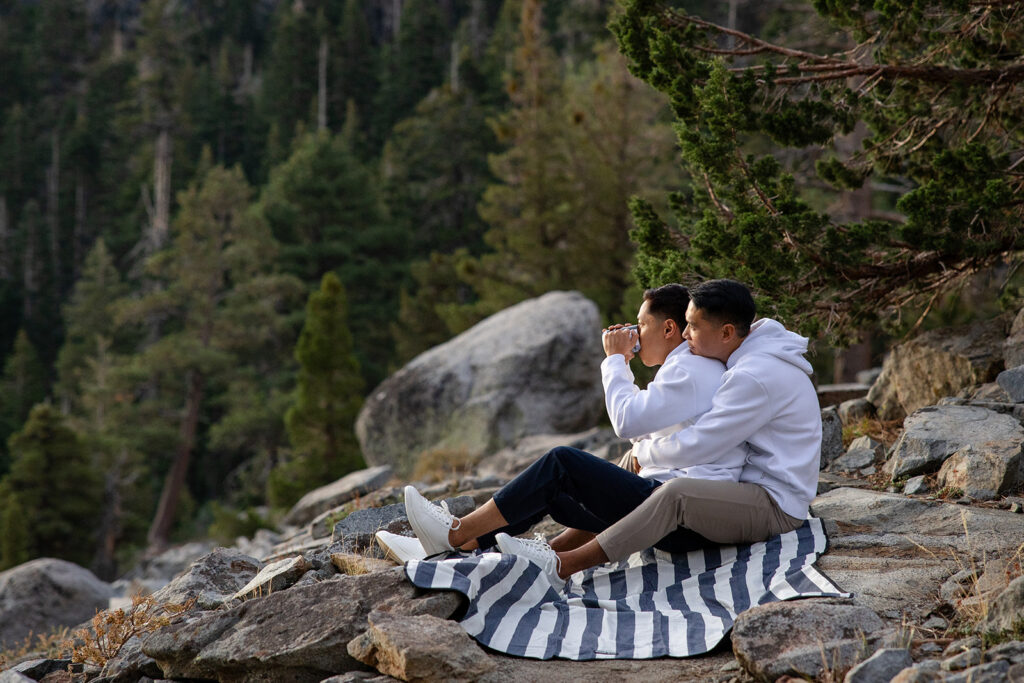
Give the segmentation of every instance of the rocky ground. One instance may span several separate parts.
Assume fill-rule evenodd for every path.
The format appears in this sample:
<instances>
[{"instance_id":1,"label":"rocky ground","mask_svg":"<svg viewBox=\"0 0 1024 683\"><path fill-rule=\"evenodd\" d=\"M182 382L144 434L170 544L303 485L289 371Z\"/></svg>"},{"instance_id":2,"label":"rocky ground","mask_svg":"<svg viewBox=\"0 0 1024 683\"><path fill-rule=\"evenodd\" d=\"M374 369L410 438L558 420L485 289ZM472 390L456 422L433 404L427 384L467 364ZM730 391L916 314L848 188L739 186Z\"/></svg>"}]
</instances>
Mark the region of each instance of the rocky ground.
<instances>
[{"instance_id":1,"label":"rocky ground","mask_svg":"<svg viewBox=\"0 0 1024 683\"><path fill-rule=\"evenodd\" d=\"M740 615L729 638L711 654L687 659L582 662L521 660L485 651L466 635L456 621L464 605L460 595L416 590L371 542L376 529L409 533L401 497L400 463L381 462L307 495L289 512L282 527L239 539L231 549L192 543L151 560L112 586L99 581L85 570L57 560L38 560L0 574L0 641L8 648L0 683L69 680L130 683L163 679L237 681L475 680L488 681L710 681L799 680L983 682L1024 680L1024 459L1024 315L996 320L983 329L931 333L892 352L879 377L854 386L822 387L824 436L819 491L811 513L824 520L831 544L817 566L852 597L848 599L811 599L758 606ZM472 476L437 471L433 480L416 483L430 498L446 499L454 514L465 514L552 445L572 445L615 461L627 447L607 429L525 438L472 466ZM118 619L80 633L76 662L59 658L60 648L17 651L28 632L83 622L95 608L111 606ZM138 635L118 634L114 622L130 623ZM539 529L548 535L559 530L551 521ZM134 592L150 593L146 600L126 598ZM184 603L185 612L161 611Z\"/></svg>"}]
</instances>

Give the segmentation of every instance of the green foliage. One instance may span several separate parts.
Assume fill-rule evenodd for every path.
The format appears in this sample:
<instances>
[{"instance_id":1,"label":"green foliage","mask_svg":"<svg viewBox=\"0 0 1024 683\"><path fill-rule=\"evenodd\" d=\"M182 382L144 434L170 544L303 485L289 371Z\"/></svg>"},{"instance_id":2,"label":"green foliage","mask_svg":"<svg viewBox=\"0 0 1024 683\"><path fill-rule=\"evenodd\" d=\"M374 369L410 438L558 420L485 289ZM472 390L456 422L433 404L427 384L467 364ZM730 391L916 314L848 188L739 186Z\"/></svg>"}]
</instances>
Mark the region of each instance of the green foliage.
<instances>
[{"instance_id":1,"label":"green foliage","mask_svg":"<svg viewBox=\"0 0 1024 683\"><path fill-rule=\"evenodd\" d=\"M100 475L91 462L84 446L56 409L44 403L33 408L23 428L8 440L12 461L10 470L0 483L0 512L5 524L15 529L27 529L27 539L24 545L13 541L12 562L27 548L29 557L52 556L87 565L92 553L92 540L98 515L101 491ZM26 506L27 501L46 501L44 505ZM26 521L19 525L19 517Z\"/></svg>"},{"instance_id":2,"label":"green foliage","mask_svg":"<svg viewBox=\"0 0 1024 683\"><path fill-rule=\"evenodd\" d=\"M354 423L362 404L363 386L358 363L352 354L353 340L349 324L345 291L336 274L328 273L323 277L320 289L312 293L307 304L305 323L295 350L295 356L300 365L293 402L285 414L285 422L295 458L280 465L271 476L269 495L275 505L283 507L292 503L309 490L365 466L354 433Z\"/></svg>"},{"instance_id":3,"label":"green foliage","mask_svg":"<svg viewBox=\"0 0 1024 683\"><path fill-rule=\"evenodd\" d=\"M1024 49L1015 7L936 2L863 5L821 1L813 6L832 31L808 42L805 33L786 34L787 20L763 23L761 36L727 31L710 16L643 0L629 0L611 26L635 73L669 97L676 115L679 144L693 183L671 197L672 222L643 202L633 203L638 253L635 274L642 285L728 276L749 282L758 292L764 314L779 316L811 335L823 328L840 339L925 297L936 297L976 271L997 263L1021 248L1021 183L1011 168L1022 146L1020 76L1005 58ZM826 213L811 200L824 181L832 185L841 201L844 193L884 182L896 212L848 216ZM815 173L806 166L818 156ZM799 49L789 43L800 34Z\"/></svg>"},{"instance_id":4,"label":"green foliage","mask_svg":"<svg viewBox=\"0 0 1024 683\"><path fill-rule=\"evenodd\" d=\"M32 407L46 396L47 386L44 368L35 349L24 330L19 330L12 352L5 361L3 374L0 378L0 439L5 445L8 437L20 428L28 417ZM0 444L0 477L6 472L9 466L6 447Z\"/></svg>"},{"instance_id":5,"label":"green foliage","mask_svg":"<svg viewBox=\"0 0 1024 683\"><path fill-rule=\"evenodd\" d=\"M16 493L8 489L0 482L0 570L16 566L31 560L30 532L24 509Z\"/></svg>"},{"instance_id":6,"label":"green foliage","mask_svg":"<svg viewBox=\"0 0 1024 683\"><path fill-rule=\"evenodd\" d=\"M279 261L285 271L300 278L312 289L324 274L335 271L352 299L352 319L360 321L360 332L355 338L355 349L367 386L377 385L384 377L391 346L388 324L395 309L408 257L405 237L383 211L371 172L352 150L344 135L308 134L300 139L288 160L273 170L260 199L261 210L281 246Z\"/></svg>"},{"instance_id":7,"label":"green foliage","mask_svg":"<svg viewBox=\"0 0 1024 683\"><path fill-rule=\"evenodd\" d=\"M250 508L243 511L238 511L215 502L210 505L213 520L208 529L209 536L218 542L227 545L233 544L240 535L250 539L260 528L270 528L269 522L256 511Z\"/></svg>"}]
</instances>

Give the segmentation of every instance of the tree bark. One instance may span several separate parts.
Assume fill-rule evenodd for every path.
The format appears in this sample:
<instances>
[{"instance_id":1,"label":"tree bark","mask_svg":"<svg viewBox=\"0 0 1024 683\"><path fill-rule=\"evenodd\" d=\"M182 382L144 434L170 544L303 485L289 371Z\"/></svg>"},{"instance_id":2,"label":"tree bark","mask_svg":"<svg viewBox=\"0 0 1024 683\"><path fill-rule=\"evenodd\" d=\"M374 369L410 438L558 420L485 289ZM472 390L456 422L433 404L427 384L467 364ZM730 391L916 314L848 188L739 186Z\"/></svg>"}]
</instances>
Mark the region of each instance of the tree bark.
<instances>
[{"instance_id":1,"label":"tree bark","mask_svg":"<svg viewBox=\"0 0 1024 683\"><path fill-rule=\"evenodd\" d=\"M178 447L170 470L165 480L156 512L148 534L149 553L156 554L167 547L181 493L184 487L195 440L201 402L204 392L205 378L203 374L195 370L188 371L185 414L180 430Z\"/></svg>"},{"instance_id":2,"label":"tree bark","mask_svg":"<svg viewBox=\"0 0 1024 683\"><path fill-rule=\"evenodd\" d=\"M60 255L59 251L60 239L59 220L60 162L61 154L59 133L55 128L51 133L51 154L50 165L45 172L47 203L46 207L47 215L47 224L49 232L50 261L52 272L52 283L59 293L62 279L60 268Z\"/></svg>"},{"instance_id":3,"label":"tree bark","mask_svg":"<svg viewBox=\"0 0 1024 683\"><path fill-rule=\"evenodd\" d=\"M171 194L172 143L170 132L167 127L161 127L157 136L154 160L154 207L148 239L149 253L154 253L162 248L167 242L169 234L169 225Z\"/></svg>"},{"instance_id":4,"label":"tree bark","mask_svg":"<svg viewBox=\"0 0 1024 683\"><path fill-rule=\"evenodd\" d=\"M80 276L87 241L86 228L87 213L86 206L86 190L84 176L80 168L75 175L75 216L73 242L73 280L77 281Z\"/></svg>"},{"instance_id":5,"label":"tree bark","mask_svg":"<svg viewBox=\"0 0 1024 683\"><path fill-rule=\"evenodd\" d=\"M327 130L327 113L328 91L327 77L329 53L329 45L326 35L321 38L318 55L318 91L317 114L317 127L318 131L323 131Z\"/></svg>"},{"instance_id":6,"label":"tree bark","mask_svg":"<svg viewBox=\"0 0 1024 683\"><path fill-rule=\"evenodd\" d=\"M11 257L12 251L10 241L11 234L6 196L0 195L0 281L5 281L10 279L13 275Z\"/></svg>"}]
</instances>

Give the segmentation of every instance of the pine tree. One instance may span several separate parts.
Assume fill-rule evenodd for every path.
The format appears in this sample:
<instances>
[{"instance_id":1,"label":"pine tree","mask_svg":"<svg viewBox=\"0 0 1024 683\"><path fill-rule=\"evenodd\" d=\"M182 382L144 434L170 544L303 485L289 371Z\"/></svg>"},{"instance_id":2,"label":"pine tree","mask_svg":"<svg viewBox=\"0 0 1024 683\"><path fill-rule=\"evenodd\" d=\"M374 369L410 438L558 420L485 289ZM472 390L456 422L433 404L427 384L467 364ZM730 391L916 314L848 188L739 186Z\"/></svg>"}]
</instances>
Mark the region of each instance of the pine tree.
<instances>
[{"instance_id":1,"label":"pine tree","mask_svg":"<svg viewBox=\"0 0 1024 683\"><path fill-rule=\"evenodd\" d=\"M69 301L64 307L65 341L58 356L56 367L58 378L55 388L55 394L64 413L80 412L72 403L80 398L83 392L82 376L86 371L87 359L95 357L100 343L109 344L115 326L116 302L128 292L113 262L112 256L102 239L96 242L85 263L82 277L76 284Z\"/></svg>"},{"instance_id":2,"label":"pine tree","mask_svg":"<svg viewBox=\"0 0 1024 683\"><path fill-rule=\"evenodd\" d=\"M24 509L16 493L10 490L4 481L0 480L0 571L19 565L31 559L30 540L30 533Z\"/></svg>"},{"instance_id":3,"label":"pine tree","mask_svg":"<svg viewBox=\"0 0 1024 683\"><path fill-rule=\"evenodd\" d=\"M408 240L394 221L388 220L382 209L373 176L353 151L344 135L308 134L299 141L294 152L287 161L273 170L260 199L261 209L281 246L280 261L284 270L302 279L312 289L327 272L336 271L352 301L352 318L361 322L360 334L355 339L356 352L367 384L374 385L383 379L391 356L391 343L388 326L397 307L398 292L406 276L408 259Z\"/></svg>"},{"instance_id":4,"label":"pine tree","mask_svg":"<svg viewBox=\"0 0 1024 683\"><path fill-rule=\"evenodd\" d=\"M277 248L263 219L249 208L251 190L237 167L229 170L213 166L201 180L179 196L182 208L175 222L175 237L169 248L153 256L146 270L166 288L124 305L122 319L138 323L161 316L168 331L133 360L139 371L157 383L163 401L179 402L182 407L179 438L149 534L149 544L157 548L167 544L197 442L199 425L210 389L219 384L228 385L242 350L268 343L267 338L279 332L279 325L254 326L281 317L278 306L299 288L293 279L274 275L271 269Z\"/></svg>"},{"instance_id":5,"label":"pine tree","mask_svg":"<svg viewBox=\"0 0 1024 683\"><path fill-rule=\"evenodd\" d=\"M310 38L315 35L313 22L315 18L301 3L281 2L274 17L270 51L266 66L261 100L263 112L270 124L275 139L270 142L271 150L277 150L279 154L287 151L296 132L297 124L305 124L306 130L310 129L313 122L311 115L313 102L317 92L317 41ZM283 160L284 156L272 156L270 161L275 164Z\"/></svg>"},{"instance_id":6,"label":"pine tree","mask_svg":"<svg viewBox=\"0 0 1024 683\"><path fill-rule=\"evenodd\" d=\"M99 508L100 488L99 477L78 437L65 423L58 410L43 402L33 408L24 426L8 440L8 444L12 458L10 471L0 482L4 494L0 494L0 517L13 528L27 528L27 548L29 557L51 556L86 565L92 553L91 539L94 533ZM26 520L26 524L17 524L19 516ZM11 561L18 560L16 549Z\"/></svg>"},{"instance_id":7,"label":"pine tree","mask_svg":"<svg viewBox=\"0 0 1024 683\"><path fill-rule=\"evenodd\" d=\"M295 357L300 366L293 403L284 417L294 454L293 460L278 467L271 476L269 494L271 501L278 506L290 505L309 490L365 466L354 433L354 423L362 404L363 384L358 363L352 354L353 336L349 323L345 290L335 273L326 273L319 289L311 294L307 305L305 322L295 350Z\"/></svg>"},{"instance_id":8,"label":"pine tree","mask_svg":"<svg viewBox=\"0 0 1024 683\"><path fill-rule=\"evenodd\" d=\"M28 417L33 406L45 398L47 391L46 370L28 336L24 330L20 330L17 335L14 347L4 364L3 374L0 378L0 476L7 472L10 463L6 447L8 437L20 429Z\"/></svg>"},{"instance_id":9,"label":"pine tree","mask_svg":"<svg viewBox=\"0 0 1024 683\"><path fill-rule=\"evenodd\" d=\"M697 279L728 276L751 283L762 297L762 309L811 335L826 329L843 339L913 303L924 307L975 273L1021 250L1024 187L1019 178L1024 73L1017 58L1024 48L1017 3L813 3L829 32L827 45L808 44L804 30L779 38L724 26L711 18L647 0L629 0L612 27L635 73L669 96L675 113L682 156L694 182L672 199L672 221L647 203L636 202L639 280L644 284L677 278ZM885 184L872 217L844 221L827 213L815 197L828 185L839 193ZM854 130L862 132L852 150L841 152ZM800 172L816 161L814 173Z\"/></svg>"}]
</instances>

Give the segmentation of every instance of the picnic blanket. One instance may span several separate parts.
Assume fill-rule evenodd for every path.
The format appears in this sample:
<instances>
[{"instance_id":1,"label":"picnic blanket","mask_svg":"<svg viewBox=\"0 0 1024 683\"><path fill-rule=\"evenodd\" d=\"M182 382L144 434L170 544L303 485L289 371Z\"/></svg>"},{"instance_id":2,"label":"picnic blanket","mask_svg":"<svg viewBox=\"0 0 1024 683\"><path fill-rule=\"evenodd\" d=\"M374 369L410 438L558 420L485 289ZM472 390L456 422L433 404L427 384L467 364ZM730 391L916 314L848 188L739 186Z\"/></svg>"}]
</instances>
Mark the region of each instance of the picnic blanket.
<instances>
[{"instance_id":1,"label":"picnic blanket","mask_svg":"<svg viewBox=\"0 0 1024 683\"><path fill-rule=\"evenodd\" d=\"M643 659L664 656L682 657L706 653L722 640L739 613L755 605L788 599L817 596L848 596L812 566L828 544L820 519L809 519L798 529L760 543L738 546L716 546L675 555L650 548L625 560L573 574L562 592L555 590L538 566L521 557L493 552L408 562L405 570L410 580L420 588L456 590L469 598L469 608L460 623L480 644L507 654L540 659L559 657L574 660L609 659Z\"/></svg>"}]
</instances>

